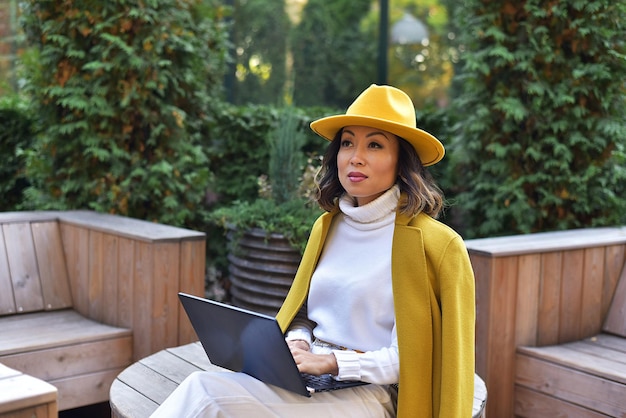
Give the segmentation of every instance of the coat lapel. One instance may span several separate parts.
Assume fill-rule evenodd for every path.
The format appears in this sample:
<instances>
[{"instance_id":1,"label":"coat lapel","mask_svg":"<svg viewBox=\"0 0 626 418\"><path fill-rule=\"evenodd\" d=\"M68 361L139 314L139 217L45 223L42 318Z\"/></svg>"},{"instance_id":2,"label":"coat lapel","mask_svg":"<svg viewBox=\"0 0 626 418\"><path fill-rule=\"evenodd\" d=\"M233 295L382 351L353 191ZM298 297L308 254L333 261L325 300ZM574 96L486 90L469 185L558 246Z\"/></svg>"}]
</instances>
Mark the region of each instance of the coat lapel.
<instances>
[{"instance_id":1,"label":"coat lapel","mask_svg":"<svg viewBox=\"0 0 626 418\"><path fill-rule=\"evenodd\" d=\"M329 213L325 213L320 216L312 228L304 253L291 287L282 306L277 315L276 318L284 334L295 316L304 303L307 297L311 278L320 256L333 218L337 211Z\"/></svg>"}]
</instances>

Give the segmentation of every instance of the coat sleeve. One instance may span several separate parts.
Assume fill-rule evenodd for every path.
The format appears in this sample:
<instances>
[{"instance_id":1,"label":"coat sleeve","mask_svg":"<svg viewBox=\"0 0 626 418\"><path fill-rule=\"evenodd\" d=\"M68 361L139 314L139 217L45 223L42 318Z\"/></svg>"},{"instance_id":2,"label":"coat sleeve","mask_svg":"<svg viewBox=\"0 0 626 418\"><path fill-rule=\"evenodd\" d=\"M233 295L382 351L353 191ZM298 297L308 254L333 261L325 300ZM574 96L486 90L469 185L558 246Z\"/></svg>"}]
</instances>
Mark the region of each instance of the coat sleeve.
<instances>
[{"instance_id":1,"label":"coat sleeve","mask_svg":"<svg viewBox=\"0 0 626 418\"><path fill-rule=\"evenodd\" d=\"M460 236L456 237L450 241L442 255L438 269L439 285L439 301L441 312L441 347L440 376L441 382L437 382L440 388L439 411L437 416L446 418L471 416L473 402L475 363L475 285L473 271L467 250Z\"/></svg>"}]
</instances>

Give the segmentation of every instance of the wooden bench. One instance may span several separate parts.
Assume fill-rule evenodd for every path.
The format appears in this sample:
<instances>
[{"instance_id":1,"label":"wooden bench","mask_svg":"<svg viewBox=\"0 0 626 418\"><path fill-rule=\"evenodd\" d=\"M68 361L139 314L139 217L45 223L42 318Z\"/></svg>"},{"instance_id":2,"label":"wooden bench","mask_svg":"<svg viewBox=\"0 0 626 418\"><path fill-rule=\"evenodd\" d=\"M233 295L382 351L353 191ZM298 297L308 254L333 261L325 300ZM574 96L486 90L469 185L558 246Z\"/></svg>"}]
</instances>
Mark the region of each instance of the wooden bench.
<instances>
[{"instance_id":1,"label":"wooden bench","mask_svg":"<svg viewBox=\"0 0 626 418\"><path fill-rule=\"evenodd\" d=\"M164 348L195 340L195 335L179 305L176 295L179 290L199 295L204 295L205 255L205 235L199 232L122 217L86 211L66 211L62 212L0 212L0 363L26 374L49 382L58 389L58 410L64 410L108 400L110 385L120 371L137 360Z\"/></svg>"},{"instance_id":2,"label":"wooden bench","mask_svg":"<svg viewBox=\"0 0 626 418\"><path fill-rule=\"evenodd\" d=\"M0 417L5 418L55 418L58 416L57 395L57 389L50 384L39 379L27 375L0 364Z\"/></svg>"},{"instance_id":3,"label":"wooden bench","mask_svg":"<svg viewBox=\"0 0 626 418\"><path fill-rule=\"evenodd\" d=\"M622 352L624 337L606 334L606 326L613 321L624 324L624 306L621 294L624 283L624 266L626 258L626 227L610 228L594 228L472 240L466 241L476 277L477 323L477 371L485 380L490 393L486 416L499 417L523 416L528 417L555 416L564 417L625 416L624 403L615 399L626 399L626 395L615 376L598 378L599 363L609 364L623 379L624 363ZM588 408L581 414L575 402L593 405L602 403L601 391L608 391L613 413L599 415ZM577 392L547 405L547 400L556 400L563 391L558 382L571 383ZM596 354L606 357L599 360Z\"/></svg>"},{"instance_id":4,"label":"wooden bench","mask_svg":"<svg viewBox=\"0 0 626 418\"><path fill-rule=\"evenodd\" d=\"M556 412L568 417L626 417L626 265L622 270L621 278L614 296L613 301L601 333L579 341L542 347L518 347L516 359L515 414L521 417L554 416Z\"/></svg>"}]
</instances>

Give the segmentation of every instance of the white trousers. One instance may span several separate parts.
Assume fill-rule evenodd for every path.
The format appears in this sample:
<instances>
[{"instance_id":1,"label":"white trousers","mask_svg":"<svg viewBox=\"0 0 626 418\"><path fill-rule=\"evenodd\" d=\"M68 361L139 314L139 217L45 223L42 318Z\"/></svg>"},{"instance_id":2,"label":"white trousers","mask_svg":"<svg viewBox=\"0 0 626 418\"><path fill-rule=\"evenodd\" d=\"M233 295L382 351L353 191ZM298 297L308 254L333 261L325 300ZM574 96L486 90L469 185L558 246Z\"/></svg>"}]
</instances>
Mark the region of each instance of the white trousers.
<instances>
[{"instance_id":1,"label":"white trousers","mask_svg":"<svg viewBox=\"0 0 626 418\"><path fill-rule=\"evenodd\" d=\"M243 373L223 372L194 372L182 382L151 416L152 418L245 417L264 418L287 417L305 418L336 417L357 417L361 418L372 417L395 418L395 399L387 386L373 384L327 392L314 393L310 398L290 392L272 385L268 385Z\"/></svg>"}]
</instances>

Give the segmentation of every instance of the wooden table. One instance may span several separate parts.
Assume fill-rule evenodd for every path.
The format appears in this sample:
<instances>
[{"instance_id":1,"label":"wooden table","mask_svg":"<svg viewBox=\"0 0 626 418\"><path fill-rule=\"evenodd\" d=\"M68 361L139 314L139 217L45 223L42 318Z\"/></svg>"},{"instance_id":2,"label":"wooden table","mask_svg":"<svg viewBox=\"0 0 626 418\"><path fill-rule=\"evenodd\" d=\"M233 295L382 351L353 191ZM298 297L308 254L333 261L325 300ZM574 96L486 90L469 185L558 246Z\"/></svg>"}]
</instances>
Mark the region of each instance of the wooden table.
<instances>
[{"instance_id":1,"label":"wooden table","mask_svg":"<svg viewBox=\"0 0 626 418\"><path fill-rule=\"evenodd\" d=\"M223 369L210 363L200 343L193 343L163 350L139 361L120 373L111 386L111 410L113 418L137 418L148 417L183 380L193 372L199 370L208 370L223 371ZM474 403L473 418L482 417L487 399L487 390L481 378L476 375L474 386Z\"/></svg>"},{"instance_id":2,"label":"wooden table","mask_svg":"<svg viewBox=\"0 0 626 418\"><path fill-rule=\"evenodd\" d=\"M23 418L37 417L42 418L56 418L58 414L57 399L57 388L46 382L8 367L0 363L0 417Z\"/></svg>"},{"instance_id":3,"label":"wooden table","mask_svg":"<svg viewBox=\"0 0 626 418\"><path fill-rule=\"evenodd\" d=\"M141 418L148 417L189 374L198 370L208 370L223 371L223 369L210 363L200 343L197 342L168 349L158 352L135 363L120 373L111 386L110 395L111 410L113 418ZM484 382L476 374L475 379L475 393L473 417L477 418L482 416L486 402L487 391Z\"/></svg>"}]
</instances>

